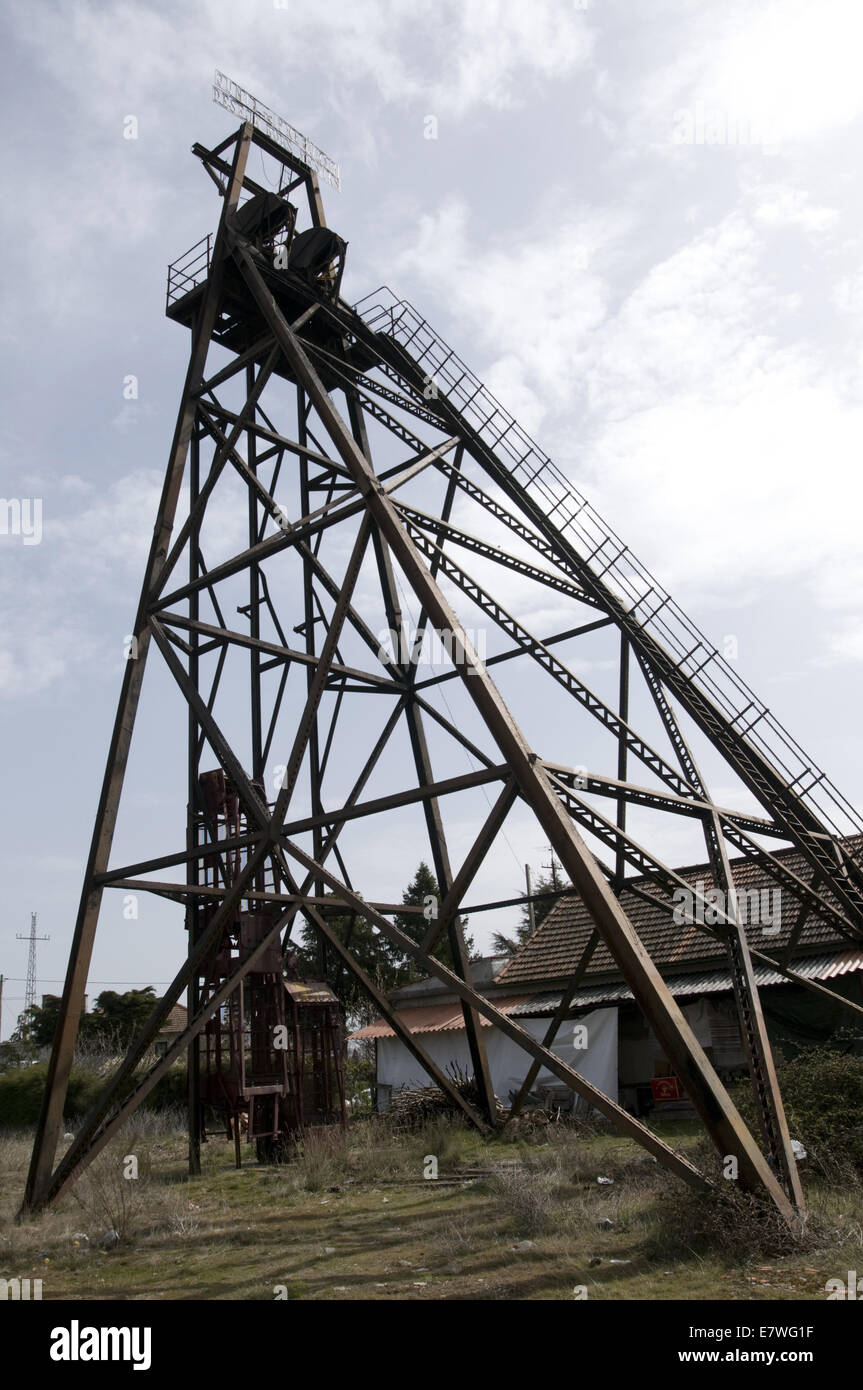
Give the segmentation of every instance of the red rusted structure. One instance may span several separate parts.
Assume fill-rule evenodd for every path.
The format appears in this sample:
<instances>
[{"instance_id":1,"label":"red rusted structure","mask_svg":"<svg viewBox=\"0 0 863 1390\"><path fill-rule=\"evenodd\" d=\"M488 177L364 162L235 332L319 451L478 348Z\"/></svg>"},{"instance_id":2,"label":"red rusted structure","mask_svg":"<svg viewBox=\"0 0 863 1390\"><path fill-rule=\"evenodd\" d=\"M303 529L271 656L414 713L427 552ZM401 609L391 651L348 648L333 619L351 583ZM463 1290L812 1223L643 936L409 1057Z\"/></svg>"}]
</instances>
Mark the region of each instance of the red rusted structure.
<instances>
[{"instance_id":1,"label":"red rusted structure","mask_svg":"<svg viewBox=\"0 0 863 1390\"><path fill-rule=\"evenodd\" d=\"M208 1021L200 1037L197 1060L198 1079L192 1076L190 1084L198 1087L201 1139L206 1137L207 1112L222 1116L228 1138L234 1137L239 1167L241 1134L256 1145L259 1159L276 1159L309 1126L346 1123L341 1018L337 997L325 982L300 980L292 954L284 968L278 937L268 945L244 978ZM199 1000L203 1005L273 932L275 909L246 898L225 925L219 942L205 961L198 984ZM198 843L233 842L248 833L238 795L221 769L200 775L200 811L196 819ZM212 920L222 890L237 880L245 858L243 849L226 847L224 851L203 857L200 887L216 894L214 902L204 896L189 908L187 924L197 942ZM273 891L264 869L254 879L254 891Z\"/></svg>"}]
</instances>

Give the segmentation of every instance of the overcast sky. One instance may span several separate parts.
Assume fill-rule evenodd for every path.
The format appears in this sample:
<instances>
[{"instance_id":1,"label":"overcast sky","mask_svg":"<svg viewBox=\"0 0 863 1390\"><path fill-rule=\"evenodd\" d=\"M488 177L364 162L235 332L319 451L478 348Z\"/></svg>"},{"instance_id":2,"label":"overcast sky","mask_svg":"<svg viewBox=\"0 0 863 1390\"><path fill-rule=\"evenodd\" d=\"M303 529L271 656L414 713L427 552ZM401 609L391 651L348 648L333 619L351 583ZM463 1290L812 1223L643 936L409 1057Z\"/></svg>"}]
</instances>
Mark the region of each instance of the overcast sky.
<instances>
[{"instance_id":1,"label":"overcast sky","mask_svg":"<svg viewBox=\"0 0 863 1390\"><path fill-rule=\"evenodd\" d=\"M863 789L859 688L863 657L860 463L863 372L863 199L859 178L863 12L856 0L592 0L438 0L143 3L7 0L2 23L6 118L2 329L6 386L0 450L0 494L41 505L41 534L0 535L0 683L4 757L0 971L7 976L3 1037L21 1006L30 910L40 914L39 992L60 989L131 624L188 353L188 333L164 318L165 265L216 224L214 191L188 149L225 138L237 122L209 100L216 66L259 95L342 163L342 193L326 192L329 222L350 242L343 294L353 302L385 281L424 312L717 643L735 637L739 670L858 807ZM90 987L168 981L186 944L176 916L164 910L132 923L116 912L100 929ZM516 823L487 895L520 890L519 865L544 857L537 831ZM152 777L130 803L156 854L174 846L164 827L176 814ZM138 730L138 758L147 761L168 718L166 679L152 661L144 688L155 712ZM408 875L391 863L379 897L399 896ZM182 763L183 719L175 702L177 730L168 747ZM128 374L139 379L138 400L123 399Z\"/></svg>"}]
</instances>

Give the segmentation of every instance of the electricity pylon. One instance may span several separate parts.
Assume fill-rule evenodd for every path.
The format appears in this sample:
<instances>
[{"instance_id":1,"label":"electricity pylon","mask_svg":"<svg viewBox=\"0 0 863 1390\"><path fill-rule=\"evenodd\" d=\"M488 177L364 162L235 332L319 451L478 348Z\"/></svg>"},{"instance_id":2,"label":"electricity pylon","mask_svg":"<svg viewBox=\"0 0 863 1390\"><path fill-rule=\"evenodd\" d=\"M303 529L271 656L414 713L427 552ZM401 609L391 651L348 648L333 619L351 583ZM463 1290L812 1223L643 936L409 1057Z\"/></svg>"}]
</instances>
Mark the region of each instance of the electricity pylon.
<instances>
[{"instance_id":1,"label":"electricity pylon","mask_svg":"<svg viewBox=\"0 0 863 1390\"><path fill-rule=\"evenodd\" d=\"M30 934L16 934L16 939L29 941L28 961L24 1003L24 1010L25 1014L35 1003L36 989L36 941L50 941L50 936L36 936L37 913L33 912L31 916Z\"/></svg>"}]
</instances>

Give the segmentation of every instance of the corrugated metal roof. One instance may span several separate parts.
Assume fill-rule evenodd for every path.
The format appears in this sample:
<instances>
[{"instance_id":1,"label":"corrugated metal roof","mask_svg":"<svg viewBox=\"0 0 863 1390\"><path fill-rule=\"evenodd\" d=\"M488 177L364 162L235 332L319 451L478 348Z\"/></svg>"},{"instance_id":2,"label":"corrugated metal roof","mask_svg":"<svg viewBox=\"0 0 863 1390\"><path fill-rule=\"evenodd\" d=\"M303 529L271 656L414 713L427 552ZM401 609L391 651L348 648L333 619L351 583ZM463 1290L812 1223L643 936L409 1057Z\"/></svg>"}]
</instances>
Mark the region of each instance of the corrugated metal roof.
<instances>
[{"instance_id":1,"label":"corrugated metal roof","mask_svg":"<svg viewBox=\"0 0 863 1390\"><path fill-rule=\"evenodd\" d=\"M447 1003L420 1006L396 1011L396 1016L412 1034L440 1032L464 1028L464 1020L461 1005L456 1001ZM350 1034L349 1040L373 1039L394 1036L394 1030L381 1018L372 1023ZM513 1012L520 1006L530 1002L530 996L523 994L516 996L507 996L493 1001L496 1008L506 1015ZM488 1020L480 1016L480 1023L487 1028L492 1026Z\"/></svg>"},{"instance_id":2,"label":"corrugated metal roof","mask_svg":"<svg viewBox=\"0 0 863 1390\"><path fill-rule=\"evenodd\" d=\"M802 961L794 960L790 968L808 980L825 980L863 969L863 951L851 950L842 953L817 956ZM678 997L727 992L733 989L730 973L721 969L666 978L665 982L674 997ZM578 990L570 1006L574 1009L633 1000L632 992L625 984L612 981L606 985L598 985ZM562 992L536 994L525 1003L518 1005L509 1011L514 1016L544 1015L555 1010L561 1002ZM755 965L754 970L757 987L790 983L785 976L767 966Z\"/></svg>"},{"instance_id":3,"label":"corrugated metal roof","mask_svg":"<svg viewBox=\"0 0 863 1390\"><path fill-rule=\"evenodd\" d=\"M496 978L499 985L536 988L544 981L557 983L571 976L595 925L581 898L573 896L559 901L514 958ZM672 896L660 893L647 878L634 878L630 882L657 897L656 906L624 887L619 896L621 904L655 964L667 970L714 962L721 970L722 946L697 924L676 924L667 908ZM778 933L765 938L760 925L752 924L745 928L752 946L779 954L787 945L799 914L799 900L791 891L782 890L778 898L772 896L765 905L778 908ZM842 939L829 920L812 913L806 923L796 948L802 953L841 949ZM730 860L735 887L748 892L779 889L776 881L755 861L741 858ZM598 944L585 979L616 973L616 963L604 942ZM692 887L702 880L705 893L714 885L709 863L677 869L680 878ZM812 874L799 851L787 849L775 852L775 858L804 881ZM863 852L863 837L855 836L843 841L855 853ZM829 902L832 896L826 891L822 894Z\"/></svg>"}]
</instances>

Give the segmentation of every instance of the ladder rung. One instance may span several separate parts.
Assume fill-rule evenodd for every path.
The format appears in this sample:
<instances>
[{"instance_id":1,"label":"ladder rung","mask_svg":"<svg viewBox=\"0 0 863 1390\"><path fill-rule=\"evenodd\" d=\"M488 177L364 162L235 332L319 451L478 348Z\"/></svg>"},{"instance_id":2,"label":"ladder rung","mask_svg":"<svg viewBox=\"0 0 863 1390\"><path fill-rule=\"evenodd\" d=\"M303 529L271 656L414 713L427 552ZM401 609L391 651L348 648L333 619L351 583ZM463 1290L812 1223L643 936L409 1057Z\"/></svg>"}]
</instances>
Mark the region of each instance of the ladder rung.
<instances>
[{"instance_id":1,"label":"ladder rung","mask_svg":"<svg viewBox=\"0 0 863 1390\"><path fill-rule=\"evenodd\" d=\"M539 466L525 481L524 486L530 486L535 480L545 469L547 465L547 460L541 462ZM522 466L532 451L528 451L517 466Z\"/></svg>"},{"instance_id":2,"label":"ladder rung","mask_svg":"<svg viewBox=\"0 0 863 1390\"><path fill-rule=\"evenodd\" d=\"M501 433L496 438L492 446L493 448L497 448L506 435L513 427L516 421L511 421Z\"/></svg>"},{"instance_id":3,"label":"ladder rung","mask_svg":"<svg viewBox=\"0 0 863 1390\"><path fill-rule=\"evenodd\" d=\"M743 718L753 706L756 702L754 700L750 700L750 702L745 706L743 710L738 712L732 719L732 724L738 720Z\"/></svg>"},{"instance_id":4,"label":"ladder rung","mask_svg":"<svg viewBox=\"0 0 863 1390\"><path fill-rule=\"evenodd\" d=\"M711 660L716 656L716 651L711 651L704 661L690 673L690 678L698 675Z\"/></svg>"},{"instance_id":5,"label":"ladder rung","mask_svg":"<svg viewBox=\"0 0 863 1390\"><path fill-rule=\"evenodd\" d=\"M682 668L686 662L690 660L702 645L701 639L699 640L693 648L677 663L679 668Z\"/></svg>"},{"instance_id":6,"label":"ladder rung","mask_svg":"<svg viewBox=\"0 0 863 1390\"><path fill-rule=\"evenodd\" d=\"M657 607L648 617L642 620L645 625L653 621L653 620L657 615L670 601L670 596L666 595Z\"/></svg>"},{"instance_id":7,"label":"ladder rung","mask_svg":"<svg viewBox=\"0 0 863 1390\"><path fill-rule=\"evenodd\" d=\"M607 535L587 558L586 557L585 563L589 565L595 557L609 542L611 538Z\"/></svg>"},{"instance_id":8,"label":"ladder rung","mask_svg":"<svg viewBox=\"0 0 863 1390\"><path fill-rule=\"evenodd\" d=\"M605 575L620 559L626 552L627 547L625 546L618 552L619 553L606 563L603 569L598 572L598 576L601 577Z\"/></svg>"}]
</instances>

